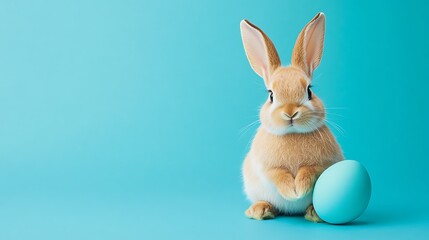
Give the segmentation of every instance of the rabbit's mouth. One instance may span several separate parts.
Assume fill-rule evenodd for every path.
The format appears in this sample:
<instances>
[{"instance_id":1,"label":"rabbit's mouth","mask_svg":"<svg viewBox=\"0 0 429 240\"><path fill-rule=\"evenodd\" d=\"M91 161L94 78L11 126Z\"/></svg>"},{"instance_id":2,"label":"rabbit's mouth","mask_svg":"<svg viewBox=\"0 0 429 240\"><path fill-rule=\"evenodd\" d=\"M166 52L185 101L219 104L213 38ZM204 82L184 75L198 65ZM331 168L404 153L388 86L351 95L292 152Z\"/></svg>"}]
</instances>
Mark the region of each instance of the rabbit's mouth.
<instances>
[{"instance_id":1,"label":"rabbit's mouth","mask_svg":"<svg viewBox=\"0 0 429 240\"><path fill-rule=\"evenodd\" d=\"M275 135L283 135L295 133L299 133L303 132L301 128L295 121L290 121L289 119L289 122L285 125L282 127L272 128L268 128L269 132L270 132Z\"/></svg>"},{"instance_id":2,"label":"rabbit's mouth","mask_svg":"<svg viewBox=\"0 0 429 240\"><path fill-rule=\"evenodd\" d=\"M285 121L286 127L292 127L297 124L298 119L299 121L300 111L299 113L298 111L291 115L290 115L284 112L281 113L281 118Z\"/></svg>"},{"instance_id":3,"label":"rabbit's mouth","mask_svg":"<svg viewBox=\"0 0 429 240\"><path fill-rule=\"evenodd\" d=\"M284 120L282 124L277 126L273 125L269 126L266 126L266 129L270 132L275 135L280 135L293 134L300 133L302 134L311 132L315 131L320 127L324 124L323 123L313 119L309 120L299 119L287 119L289 120Z\"/></svg>"}]
</instances>

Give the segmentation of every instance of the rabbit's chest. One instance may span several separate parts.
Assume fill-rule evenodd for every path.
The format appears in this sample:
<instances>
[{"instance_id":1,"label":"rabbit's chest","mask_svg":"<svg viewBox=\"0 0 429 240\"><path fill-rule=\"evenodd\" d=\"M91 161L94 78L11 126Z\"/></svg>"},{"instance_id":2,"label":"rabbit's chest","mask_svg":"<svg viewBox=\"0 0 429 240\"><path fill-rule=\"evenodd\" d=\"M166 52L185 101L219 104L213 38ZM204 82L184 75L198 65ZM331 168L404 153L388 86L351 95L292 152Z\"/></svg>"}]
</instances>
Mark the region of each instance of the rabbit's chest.
<instances>
[{"instance_id":1,"label":"rabbit's chest","mask_svg":"<svg viewBox=\"0 0 429 240\"><path fill-rule=\"evenodd\" d=\"M301 134L289 134L282 136L276 136L268 133L262 128L260 128L255 137L251 149L251 156L265 168L287 168L291 173L295 174L301 166L318 165L327 166L343 158L340 148L326 127L322 127L316 132Z\"/></svg>"},{"instance_id":2,"label":"rabbit's chest","mask_svg":"<svg viewBox=\"0 0 429 240\"><path fill-rule=\"evenodd\" d=\"M259 156L257 156L264 165L272 167L278 167L285 168L289 169L292 173L296 173L299 167L306 165L314 165L318 163L323 156L318 151L315 147L308 144L304 142L289 142L285 141L284 143L278 144L275 146L267 146L259 152Z\"/></svg>"},{"instance_id":3,"label":"rabbit's chest","mask_svg":"<svg viewBox=\"0 0 429 240\"><path fill-rule=\"evenodd\" d=\"M326 161L330 158L329 153L323 150L323 148L320 143L309 140L303 137L290 137L288 138L283 138L275 139L275 141L267 141L267 139L255 139L256 144L252 148L253 156L266 167L272 168L273 167L287 168L294 175L301 166L316 165L320 164Z\"/></svg>"}]
</instances>

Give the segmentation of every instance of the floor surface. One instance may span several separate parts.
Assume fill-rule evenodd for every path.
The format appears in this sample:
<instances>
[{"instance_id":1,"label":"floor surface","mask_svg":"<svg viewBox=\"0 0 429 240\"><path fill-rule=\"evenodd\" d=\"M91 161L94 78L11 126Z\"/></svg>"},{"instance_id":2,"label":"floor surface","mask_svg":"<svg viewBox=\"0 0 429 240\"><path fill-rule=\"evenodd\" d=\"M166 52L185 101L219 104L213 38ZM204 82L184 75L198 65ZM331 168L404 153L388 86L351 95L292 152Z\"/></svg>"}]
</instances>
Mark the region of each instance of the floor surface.
<instances>
[{"instance_id":1,"label":"floor surface","mask_svg":"<svg viewBox=\"0 0 429 240\"><path fill-rule=\"evenodd\" d=\"M412 206L409 210L401 208L395 209L390 206L378 207L370 205L366 212L360 218L348 225L339 225L319 224L308 222L302 217L279 217L273 220L261 221L247 219L243 213L248 203L237 195L218 197L201 196L159 197L129 196L97 198L53 198L38 198L1 201L0 213L1 217L0 239L92 239L244 239L429 239L429 219L425 211L420 211Z\"/></svg>"}]
</instances>

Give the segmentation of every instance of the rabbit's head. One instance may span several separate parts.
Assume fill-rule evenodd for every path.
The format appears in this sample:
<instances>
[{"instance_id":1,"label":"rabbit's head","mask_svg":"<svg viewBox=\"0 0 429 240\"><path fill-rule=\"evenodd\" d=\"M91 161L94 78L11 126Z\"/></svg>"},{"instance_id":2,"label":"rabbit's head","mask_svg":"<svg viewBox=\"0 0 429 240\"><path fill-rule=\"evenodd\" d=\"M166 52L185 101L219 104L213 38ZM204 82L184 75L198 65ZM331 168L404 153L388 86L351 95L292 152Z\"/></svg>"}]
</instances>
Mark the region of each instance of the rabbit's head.
<instances>
[{"instance_id":1,"label":"rabbit's head","mask_svg":"<svg viewBox=\"0 0 429 240\"><path fill-rule=\"evenodd\" d=\"M302 133L311 132L324 125L325 117L325 110L322 101L311 91L311 84L313 72L318 66L320 62L323 50L325 27L325 17L323 13L318 13L304 28L299 35L294 47L290 66L282 66L277 52L273 44L266 34L256 26L246 20L241 21L241 34L246 54L253 69L259 76L263 78L268 92L268 97L261 109L260 114L261 124L271 133L277 135L282 135L290 133Z\"/></svg>"}]
</instances>

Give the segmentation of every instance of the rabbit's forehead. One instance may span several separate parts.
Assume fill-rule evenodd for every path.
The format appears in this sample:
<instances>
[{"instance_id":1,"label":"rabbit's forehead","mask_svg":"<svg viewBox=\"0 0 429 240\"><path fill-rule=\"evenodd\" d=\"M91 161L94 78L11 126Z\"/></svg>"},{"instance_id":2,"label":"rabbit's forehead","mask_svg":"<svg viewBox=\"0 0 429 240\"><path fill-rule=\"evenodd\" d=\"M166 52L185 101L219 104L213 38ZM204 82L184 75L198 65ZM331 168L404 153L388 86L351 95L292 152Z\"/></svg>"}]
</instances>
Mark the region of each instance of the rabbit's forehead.
<instances>
[{"instance_id":1,"label":"rabbit's forehead","mask_svg":"<svg viewBox=\"0 0 429 240\"><path fill-rule=\"evenodd\" d=\"M292 101L299 101L303 98L306 93L305 89L309 85L309 81L303 73L293 69L289 69L287 68L277 72L272 76L271 88L276 95L276 96Z\"/></svg>"}]
</instances>

